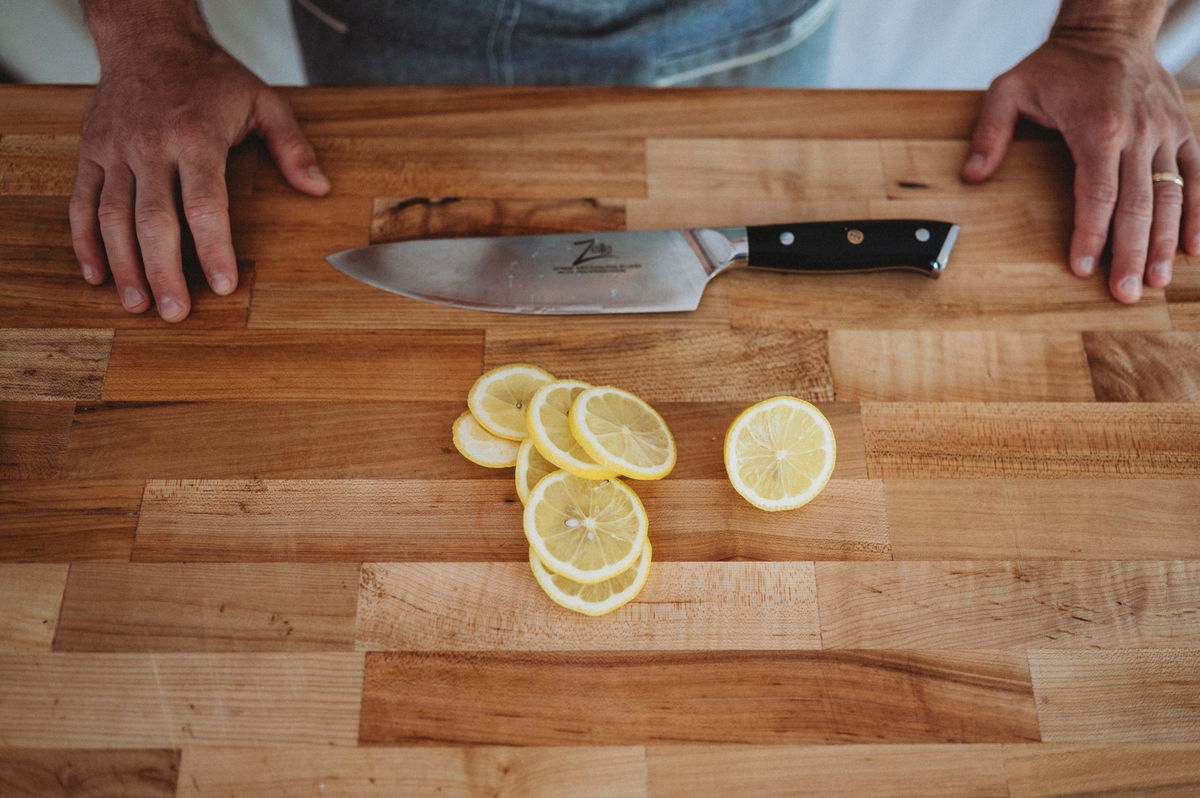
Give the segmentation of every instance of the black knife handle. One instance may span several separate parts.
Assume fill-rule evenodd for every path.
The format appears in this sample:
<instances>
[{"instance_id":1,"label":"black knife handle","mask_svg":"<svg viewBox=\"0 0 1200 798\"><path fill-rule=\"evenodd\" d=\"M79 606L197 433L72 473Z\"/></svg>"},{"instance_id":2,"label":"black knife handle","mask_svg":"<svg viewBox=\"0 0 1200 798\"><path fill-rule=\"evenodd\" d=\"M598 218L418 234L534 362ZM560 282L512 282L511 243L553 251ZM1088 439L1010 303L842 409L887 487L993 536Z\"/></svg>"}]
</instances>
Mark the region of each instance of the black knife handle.
<instances>
[{"instance_id":1,"label":"black knife handle","mask_svg":"<svg viewBox=\"0 0 1200 798\"><path fill-rule=\"evenodd\" d=\"M915 270L935 278L940 275L957 232L957 225L941 221L898 219L878 220L812 222L796 224L747 226L748 267L806 273L838 273L895 270Z\"/></svg>"}]
</instances>

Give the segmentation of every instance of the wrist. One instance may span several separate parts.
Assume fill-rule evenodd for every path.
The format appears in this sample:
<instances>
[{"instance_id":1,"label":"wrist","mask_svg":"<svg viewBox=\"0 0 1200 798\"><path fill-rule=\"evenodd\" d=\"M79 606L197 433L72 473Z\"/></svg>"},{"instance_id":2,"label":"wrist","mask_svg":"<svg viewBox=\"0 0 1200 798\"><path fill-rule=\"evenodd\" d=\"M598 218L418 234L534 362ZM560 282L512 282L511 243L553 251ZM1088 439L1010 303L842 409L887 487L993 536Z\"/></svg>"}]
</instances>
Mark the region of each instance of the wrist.
<instances>
[{"instance_id":1,"label":"wrist","mask_svg":"<svg viewBox=\"0 0 1200 798\"><path fill-rule=\"evenodd\" d=\"M84 8L88 28L95 43L102 70L135 59L152 58L215 44L194 0L86 0Z\"/></svg>"},{"instance_id":2,"label":"wrist","mask_svg":"<svg viewBox=\"0 0 1200 798\"><path fill-rule=\"evenodd\" d=\"M1048 38L1058 41L1092 43L1108 48L1115 48L1119 50L1153 48L1167 8L1167 0L1064 0Z\"/></svg>"}]
</instances>

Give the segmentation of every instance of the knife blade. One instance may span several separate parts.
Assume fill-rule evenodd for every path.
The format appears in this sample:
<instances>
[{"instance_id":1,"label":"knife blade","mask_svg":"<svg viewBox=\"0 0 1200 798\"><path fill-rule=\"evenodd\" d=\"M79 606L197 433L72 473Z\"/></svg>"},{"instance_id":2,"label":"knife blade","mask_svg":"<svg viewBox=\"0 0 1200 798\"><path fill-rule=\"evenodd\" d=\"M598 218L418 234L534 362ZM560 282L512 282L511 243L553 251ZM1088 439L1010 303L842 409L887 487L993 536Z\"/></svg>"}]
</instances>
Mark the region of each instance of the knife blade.
<instances>
[{"instance_id":1,"label":"knife blade","mask_svg":"<svg viewBox=\"0 0 1200 798\"><path fill-rule=\"evenodd\" d=\"M523 314L584 314L695 311L710 279L735 267L813 274L911 270L936 279L944 270L960 226L944 221L893 219L888 220L835 221L753 226L402 241L378 244L335 253L326 258L336 269L370 285L412 298L466 309Z\"/></svg>"}]
</instances>

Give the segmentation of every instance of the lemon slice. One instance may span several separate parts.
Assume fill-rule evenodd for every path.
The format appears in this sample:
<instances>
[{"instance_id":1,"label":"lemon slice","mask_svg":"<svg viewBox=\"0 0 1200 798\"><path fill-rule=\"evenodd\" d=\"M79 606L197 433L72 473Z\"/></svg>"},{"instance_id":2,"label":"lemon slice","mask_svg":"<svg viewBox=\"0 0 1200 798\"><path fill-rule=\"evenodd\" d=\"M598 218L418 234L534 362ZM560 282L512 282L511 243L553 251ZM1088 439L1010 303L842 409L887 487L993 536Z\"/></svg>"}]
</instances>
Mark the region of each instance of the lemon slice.
<instances>
[{"instance_id":1,"label":"lemon slice","mask_svg":"<svg viewBox=\"0 0 1200 798\"><path fill-rule=\"evenodd\" d=\"M515 479L518 496L523 504L527 502L529 495L533 488L543 477L556 470L557 466L547 460L539 453L531 439L528 438L520 443L516 459Z\"/></svg>"},{"instance_id":2,"label":"lemon slice","mask_svg":"<svg viewBox=\"0 0 1200 798\"><path fill-rule=\"evenodd\" d=\"M581 392L573 401L569 416L570 430L584 451L596 462L623 476L643 480L661 479L671 472L676 462L676 448L674 440L664 420L649 404L630 393L613 387L594 387Z\"/></svg>"},{"instance_id":3,"label":"lemon slice","mask_svg":"<svg viewBox=\"0 0 1200 798\"><path fill-rule=\"evenodd\" d=\"M519 444L513 441L496 437L480 426L470 411L464 411L455 421L452 426L452 437L455 448L467 459L479 465L494 468L512 467L517 463Z\"/></svg>"},{"instance_id":4,"label":"lemon slice","mask_svg":"<svg viewBox=\"0 0 1200 798\"><path fill-rule=\"evenodd\" d=\"M527 407L527 425L529 436L543 457L557 467L584 478L596 480L612 478L617 475L615 471L597 464L576 441L569 426L568 415L574 398L592 386L578 380L560 380L538 389L532 397Z\"/></svg>"},{"instance_id":5,"label":"lemon slice","mask_svg":"<svg viewBox=\"0 0 1200 798\"><path fill-rule=\"evenodd\" d=\"M495 436L513 440L521 440L527 436L525 409L537 389L554 381L554 377L544 370L532 365L516 363L498 367L487 372L477 379L469 391L467 399L468 407L480 425Z\"/></svg>"},{"instance_id":6,"label":"lemon slice","mask_svg":"<svg viewBox=\"0 0 1200 798\"><path fill-rule=\"evenodd\" d=\"M594 584L582 584L553 573L540 561L534 549L530 548L530 565L536 580L546 594L556 603L568 609L591 616L603 615L619 608L637 596L645 584L649 573L652 553L649 540L644 545L634 566L611 578Z\"/></svg>"},{"instance_id":7,"label":"lemon slice","mask_svg":"<svg viewBox=\"0 0 1200 798\"><path fill-rule=\"evenodd\" d=\"M754 506L769 511L793 509L808 503L825 487L833 471L836 457L836 447L832 428L823 414L808 402L789 396L777 396L750 406L735 419L727 431L724 447L725 466L730 480L736 491Z\"/></svg>"},{"instance_id":8,"label":"lemon slice","mask_svg":"<svg viewBox=\"0 0 1200 798\"><path fill-rule=\"evenodd\" d=\"M526 503L523 519L525 535L539 558L551 571L579 583L592 584L612 578L631 567L637 559L647 538L648 520L642 503L633 490L617 479L598 481L588 480L560 470L545 477L536 484Z\"/></svg>"}]
</instances>

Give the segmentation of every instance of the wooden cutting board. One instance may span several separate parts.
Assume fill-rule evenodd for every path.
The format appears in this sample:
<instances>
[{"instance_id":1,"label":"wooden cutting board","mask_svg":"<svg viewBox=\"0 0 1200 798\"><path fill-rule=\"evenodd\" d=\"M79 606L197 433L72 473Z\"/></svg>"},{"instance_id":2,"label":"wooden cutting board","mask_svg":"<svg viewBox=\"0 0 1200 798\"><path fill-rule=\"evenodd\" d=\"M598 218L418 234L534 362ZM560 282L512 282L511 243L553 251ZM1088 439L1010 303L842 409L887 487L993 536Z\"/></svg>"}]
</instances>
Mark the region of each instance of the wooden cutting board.
<instances>
[{"instance_id":1,"label":"wooden cutting board","mask_svg":"<svg viewBox=\"0 0 1200 798\"><path fill-rule=\"evenodd\" d=\"M1110 300L1101 280L1078 281L1063 265L1071 211L1071 162L1059 141L1025 129L995 180L973 188L958 182L978 93L503 89L288 90L336 190L323 200L292 193L256 142L233 151L228 174L242 285L231 297L213 297L193 275L194 313L180 326L122 312L111 290L79 279L66 222L85 88L1 87L0 108L0 794L40 794L72 785L139 795L309 794L630 795L1030 795L1200 792L1200 260L1179 256L1172 285L1127 308ZM336 249L415 237L746 224L861 217L930 217L960 222L963 234L941 281L898 273L828 278L734 272L713 283L696 313L572 318L497 316L422 304L353 282L322 261ZM546 600L529 574L512 474L475 467L453 451L448 430L481 370L519 359L580 380L624 386L656 404L678 437L680 465L667 481L636 486L649 510L656 563L637 602L599 620L573 615ZM748 403L783 392L815 401L833 421L840 457L830 487L806 509L766 515L741 502L724 478L720 444L727 425Z\"/></svg>"}]
</instances>

